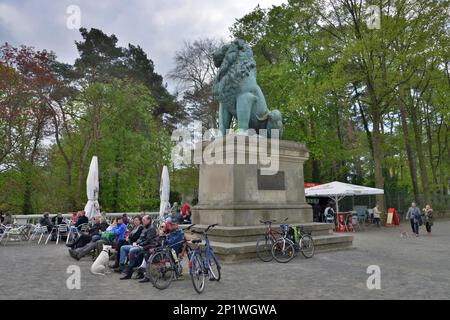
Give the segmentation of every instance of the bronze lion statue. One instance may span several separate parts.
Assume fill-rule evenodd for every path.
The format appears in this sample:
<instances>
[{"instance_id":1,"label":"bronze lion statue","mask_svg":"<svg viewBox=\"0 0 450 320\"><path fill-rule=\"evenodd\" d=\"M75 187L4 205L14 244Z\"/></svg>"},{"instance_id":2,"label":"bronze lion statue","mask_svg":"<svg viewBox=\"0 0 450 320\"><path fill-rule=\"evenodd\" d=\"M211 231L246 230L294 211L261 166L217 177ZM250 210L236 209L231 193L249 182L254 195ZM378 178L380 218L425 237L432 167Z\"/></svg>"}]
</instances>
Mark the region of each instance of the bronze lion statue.
<instances>
[{"instance_id":1,"label":"bronze lion statue","mask_svg":"<svg viewBox=\"0 0 450 320\"><path fill-rule=\"evenodd\" d=\"M219 128L223 135L226 135L226 130L230 128L233 118L237 121L238 134L246 134L249 129L254 129L258 134L260 129L267 129L267 135L270 139L272 135L272 129L278 129L281 137L283 128L281 113L277 110L269 111L263 94L256 80L256 65L251 48L246 42L240 39L236 39L230 43L224 45L215 52L213 56L214 64L219 69L213 85L213 90L214 96L219 100Z\"/></svg>"}]
</instances>

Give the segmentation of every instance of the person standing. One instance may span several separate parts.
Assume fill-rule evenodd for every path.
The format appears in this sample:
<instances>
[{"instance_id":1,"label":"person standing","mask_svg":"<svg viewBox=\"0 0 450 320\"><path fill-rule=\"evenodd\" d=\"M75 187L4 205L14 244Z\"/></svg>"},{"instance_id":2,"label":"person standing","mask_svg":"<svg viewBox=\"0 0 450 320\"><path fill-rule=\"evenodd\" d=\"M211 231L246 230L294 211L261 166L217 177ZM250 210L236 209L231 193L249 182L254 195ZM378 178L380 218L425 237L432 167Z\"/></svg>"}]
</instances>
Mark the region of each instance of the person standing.
<instances>
[{"instance_id":1,"label":"person standing","mask_svg":"<svg viewBox=\"0 0 450 320\"><path fill-rule=\"evenodd\" d=\"M412 202L411 206L408 210L407 213L407 217L410 221L412 230L413 232L416 236L417 238L419 235L419 222L421 218L421 215L419 210L415 202Z\"/></svg>"},{"instance_id":2,"label":"person standing","mask_svg":"<svg viewBox=\"0 0 450 320\"><path fill-rule=\"evenodd\" d=\"M380 212L378 208L378 203L376 203L375 207L373 209L373 223L377 225L377 227L380 227Z\"/></svg>"},{"instance_id":3,"label":"person standing","mask_svg":"<svg viewBox=\"0 0 450 320\"><path fill-rule=\"evenodd\" d=\"M327 207L324 212L324 222L327 222L327 216L332 216L335 224L336 224L336 215L332 206L333 206L331 202L329 203L328 203Z\"/></svg>"},{"instance_id":4,"label":"person standing","mask_svg":"<svg viewBox=\"0 0 450 320\"><path fill-rule=\"evenodd\" d=\"M433 225L433 210L429 204L427 204L423 210L423 220L425 223L425 225L427 232L428 235L431 235L431 228Z\"/></svg>"}]
</instances>

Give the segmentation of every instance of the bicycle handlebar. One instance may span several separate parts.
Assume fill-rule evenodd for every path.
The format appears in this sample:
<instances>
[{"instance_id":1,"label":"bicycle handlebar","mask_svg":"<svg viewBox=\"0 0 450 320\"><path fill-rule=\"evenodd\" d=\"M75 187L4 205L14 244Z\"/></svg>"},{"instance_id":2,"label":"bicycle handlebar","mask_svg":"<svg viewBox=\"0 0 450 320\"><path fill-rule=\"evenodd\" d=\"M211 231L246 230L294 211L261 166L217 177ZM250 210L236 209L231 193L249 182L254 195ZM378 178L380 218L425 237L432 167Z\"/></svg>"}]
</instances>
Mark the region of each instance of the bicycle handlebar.
<instances>
[{"instance_id":1,"label":"bicycle handlebar","mask_svg":"<svg viewBox=\"0 0 450 320\"><path fill-rule=\"evenodd\" d=\"M210 225L203 231L191 230L192 233L201 234L206 235L209 230L209 229L214 227L218 225L217 223L215 224Z\"/></svg>"}]
</instances>

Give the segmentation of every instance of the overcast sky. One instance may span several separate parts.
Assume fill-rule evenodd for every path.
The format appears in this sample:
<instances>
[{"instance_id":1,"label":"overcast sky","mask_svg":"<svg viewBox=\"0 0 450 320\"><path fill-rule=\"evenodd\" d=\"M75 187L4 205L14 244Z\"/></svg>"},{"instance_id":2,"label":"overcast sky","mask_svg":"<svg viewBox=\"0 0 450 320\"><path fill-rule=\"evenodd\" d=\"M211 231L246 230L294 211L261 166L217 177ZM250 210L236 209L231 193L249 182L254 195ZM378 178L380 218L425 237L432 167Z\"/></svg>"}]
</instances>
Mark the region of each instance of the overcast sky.
<instances>
[{"instance_id":1,"label":"overcast sky","mask_svg":"<svg viewBox=\"0 0 450 320\"><path fill-rule=\"evenodd\" d=\"M23 44L40 49L54 50L60 61L73 63L78 54L73 41L82 39L78 31L67 28L66 23L69 15L66 11L70 5L77 5L81 11L81 26L88 29L94 27L100 29L107 34L114 34L118 37L120 46L125 46L129 43L141 46L155 63L156 71L165 77L167 73L173 66L172 61L174 52L182 47L184 40L193 40L206 37L229 39L229 28L236 19L251 11L259 3L261 7L265 8L287 2L286 0L129 0L33 0L0 0L0 43L8 42L15 46ZM170 82L169 87L173 90L173 86Z\"/></svg>"}]
</instances>

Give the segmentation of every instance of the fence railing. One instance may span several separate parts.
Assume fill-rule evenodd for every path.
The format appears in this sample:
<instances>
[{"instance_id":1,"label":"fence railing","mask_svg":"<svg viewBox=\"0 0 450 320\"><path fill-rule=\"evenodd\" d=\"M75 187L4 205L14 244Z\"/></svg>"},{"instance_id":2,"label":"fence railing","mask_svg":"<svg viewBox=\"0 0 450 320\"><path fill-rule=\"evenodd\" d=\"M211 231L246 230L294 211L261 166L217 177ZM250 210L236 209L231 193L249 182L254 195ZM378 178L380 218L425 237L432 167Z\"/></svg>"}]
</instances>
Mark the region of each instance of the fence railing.
<instances>
[{"instance_id":1,"label":"fence railing","mask_svg":"<svg viewBox=\"0 0 450 320\"><path fill-rule=\"evenodd\" d=\"M33 223L33 224L37 223L39 219L44 215L42 214L34 214L30 215L12 215L12 220L13 218L14 223L19 224ZM135 216L141 214L141 212L122 212L120 213L102 213L102 216L108 218L113 218L121 216L124 214L128 214L127 215L130 219ZM153 219L159 217L159 212L145 212L145 214L149 214L152 218ZM61 215L65 218L70 219L72 218L72 213L68 213L70 214L63 214ZM50 219L56 216L58 214L49 214Z\"/></svg>"}]
</instances>

